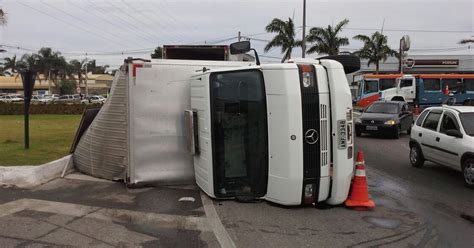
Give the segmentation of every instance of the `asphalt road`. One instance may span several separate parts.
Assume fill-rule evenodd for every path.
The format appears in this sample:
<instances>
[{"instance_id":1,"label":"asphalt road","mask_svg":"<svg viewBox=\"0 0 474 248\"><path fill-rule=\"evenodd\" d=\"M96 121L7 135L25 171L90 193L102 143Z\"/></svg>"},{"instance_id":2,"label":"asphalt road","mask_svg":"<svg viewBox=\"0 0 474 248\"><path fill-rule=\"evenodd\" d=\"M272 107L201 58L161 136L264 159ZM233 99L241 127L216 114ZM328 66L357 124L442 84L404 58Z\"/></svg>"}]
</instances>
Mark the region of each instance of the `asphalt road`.
<instances>
[{"instance_id":1,"label":"asphalt road","mask_svg":"<svg viewBox=\"0 0 474 248\"><path fill-rule=\"evenodd\" d=\"M223 223L237 247L404 247L474 247L474 223L461 217L462 215L474 216L474 191L463 186L460 172L429 163L422 169L411 168L408 158L408 135L402 135L399 140L366 136L356 139L356 148L365 152L370 195L377 205L374 211L354 211L340 206L327 209L304 208L300 207L287 208L265 202L245 204L228 201L215 202L215 207Z\"/></svg>"},{"instance_id":2,"label":"asphalt road","mask_svg":"<svg viewBox=\"0 0 474 248\"><path fill-rule=\"evenodd\" d=\"M473 220L474 214L474 189L470 189L464 186L461 172L426 161L424 168L415 168L410 165L409 158L409 136L403 134L399 140L363 135L365 136L356 139L357 149L365 152L365 158L369 175L373 185L371 188L377 201L378 196L394 198L401 208L412 212L419 216L429 225L436 229L439 238L438 245L442 247L474 247L474 224Z\"/></svg>"},{"instance_id":3,"label":"asphalt road","mask_svg":"<svg viewBox=\"0 0 474 248\"><path fill-rule=\"evenodd\" d=\"M128 189L121 183L88 178L78 174L69 175L67 179L59 179L30 190L0 188L0 247L59 247L66 246L97 247L217 247L221 245L225 247L467 247L474 248L474 224L469 216L474 216L474 190L464 187L460 172L430 163L422 168L411 168L408 159L408 136L404 135L398 140L367 136L356 138L356 150L364 150L370 194L377 206L372 211L356 211L340 206L323 209L311 207L284 207L264 201L252 203L239 203L235 201L212 201L195 186L179 187L155 187Z\"/></svg>"}]
</instances>

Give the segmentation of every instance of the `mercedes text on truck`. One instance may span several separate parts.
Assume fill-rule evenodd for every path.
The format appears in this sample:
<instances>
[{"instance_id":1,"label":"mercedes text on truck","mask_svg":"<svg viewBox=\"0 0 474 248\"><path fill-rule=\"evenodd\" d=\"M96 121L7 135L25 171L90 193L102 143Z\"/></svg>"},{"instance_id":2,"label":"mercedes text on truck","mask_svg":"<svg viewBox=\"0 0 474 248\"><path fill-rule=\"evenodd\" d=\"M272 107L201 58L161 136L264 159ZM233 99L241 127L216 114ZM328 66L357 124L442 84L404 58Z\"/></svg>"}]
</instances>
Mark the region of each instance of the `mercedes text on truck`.
<instances>
[{"instance_id":1,"label":"mercedes text on truck","mask_svg":"<svg viewBox=\"0 0 474 248\"><path fill-rule=\"evenodd\" d=\"M260 198L283 205L308 205L323 202L330 204L340 204L347 198L353 173L353 127L351 94L343 66L335 60L323 59L299 59L292 63L252 65L243 67L202 70L191 77L191 110L186 111L193 154L196 183L205 193L214 198L236 198L243 197Z\"/></svg>"}]
</instances>

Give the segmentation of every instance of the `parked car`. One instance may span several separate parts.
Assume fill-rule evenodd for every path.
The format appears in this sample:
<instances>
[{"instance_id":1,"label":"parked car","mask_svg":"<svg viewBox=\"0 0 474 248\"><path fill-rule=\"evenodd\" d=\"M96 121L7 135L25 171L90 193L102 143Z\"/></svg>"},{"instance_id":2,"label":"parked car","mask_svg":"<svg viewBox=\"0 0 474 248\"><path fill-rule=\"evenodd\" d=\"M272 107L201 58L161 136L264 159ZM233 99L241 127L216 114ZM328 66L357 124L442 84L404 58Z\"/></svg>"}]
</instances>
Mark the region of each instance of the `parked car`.
<instances>
[{"instance_id":1,"label":"parked car","mask_svg":"<svg viewBox=\"0 0 474 248\"><path fill-rule=\"evenodd\" d=\"M106 100L107 99L100 95L94 95L92 96L88 96L80 102L84 104L98 103L103 104Z\"/></svg>"},{"instance_id":2,"label":"parked car","mask_svg":"<svg viewBox=\"0 0 474 248\"><path fill-rule=\"evenodd\" d=\"M42 95L33 95L31 101L31 103L42 104L46 104L52 101L50 100L52 99L47 98Z\"/></svg>"},{"instance_id":3,"label":"parked car","mask_svg":"<svg viewBox=\"0 0 474 248\"><path fill-rule=\"evenodd\" d=\"M438 164L443 165L462 171L465 184L469 187L474 188L474 107L470 106L444 106L440 107L431 107L422 112L413 127L410 142L410 161L413 167L422 167L425 161L430 161Z\"/></svg>"},{"instance_id":4,"label":"parked car","mask_svg":"<svg viewBox=\"0 0 474 248\"><path fill-rule=\"evenodd\" d=\"M402 101L382 101L378 102L375 102L363 110L362 114L359 118L355 120L355 126L356 136L360 136L364 133L380 133L389 134L394 138L398 139L401 132L405 131L410 134L413 121L413 114L409 111L407 103Z\"/></svg>"},{"instance_id":5,"label":"parked car","mask_svg":"<svg viewBox=\"0 0 474 248\"><path fill-rule=\"evenodd\" d=\"M22 102L23 100L23 98L21 98L16 95L3 95L5 96L0 96L0 102L9 103Z\"/></svg>"},{"instance_id":6,"label":"parked car","mask_svg":"<svg viewBox=\"0 0 474 248\"><path fill-rule=\"evenodd\" d=\"M63 95L58 98L59 99L54 100L55 103L78 103L80 102L80 98L78 95L77 97L73 95Z\"/></svg>"},{"instance_id":7,"label":"parked car","mask_svg":"<svg viewBox=\"0 0 474 248\"><path fill-rule=\"evenodd\" d=\"M59 98L59 95L57 94L53 94L49 95L44 95L45 98L50 99L52 100L50 101L53 101Z\"/></svg>"}]
</instances>

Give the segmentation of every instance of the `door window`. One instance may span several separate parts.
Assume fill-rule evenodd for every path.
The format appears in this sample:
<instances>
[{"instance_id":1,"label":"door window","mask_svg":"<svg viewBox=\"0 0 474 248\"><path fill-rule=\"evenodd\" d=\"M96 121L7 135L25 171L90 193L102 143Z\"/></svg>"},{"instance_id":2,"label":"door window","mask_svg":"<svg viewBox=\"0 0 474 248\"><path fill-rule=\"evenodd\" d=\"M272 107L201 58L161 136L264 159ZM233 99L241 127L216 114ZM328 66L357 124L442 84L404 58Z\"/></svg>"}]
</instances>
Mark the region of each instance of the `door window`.
<instances>
[{"instance_id":1,"label":"door window","mask_svg":"<svg viewBox=\"0 0 474 248\"><path fill-rule=\"evenodd\" d=\"M465 78L464 79L464 84L467 91L474 91L474 79L470 78L469 79Z\"/></svg>"},{"instance_id":2,"label":"door window","mask_svg":"<svg viewBox=\"0 0 474 248\"><path fill-rule=\"evenodd\" d=\"M411 87L413 84L413 79L402 79L401 82L400 87L402 88L407 87Z\"/></svg>"},{"instance_id":3,"label":"door window","mask_svg":"<svg viewBox=\"0 0 474 248\"><path fill-rule=\"evenodd\" d=\"M430 112L426 118L423 124L423 128L425 128L436 131L437 129L438 123L441 116L441 112Z\"/></svg>"},{"instance_id":4,"label":"door window","mask_svg":"<svg viewBox=\"0 0 474 248\"><path fill-rule=\"evenodd\" d=\"M264 196L266 192L268 173L268 143L266 98L262 73L258 70L239 71L212 73L210 78L212 136L215 195L219 197L229 197L243 195Z\"/></svg>"},{"instance_id":5,"label":"door window","mask_svg":"<svg viewBox=\"0 0 474 248\"><path fill-rule=\"evenodd\" d=\"M386 78L382 79L379 79L379 89L381 90L385 90L390 88L394 88L395 86L395 79L393 78Z\"/></svg>"},{"instance_id":6,"label":"door window","mask_svg":"<svg viewBox=\"0 0 474 248\"><path fill-rule=\"evenodd\" d=\"M440 79L423 79L424 90L427 91L441 91L441 86Z\"/></svg>"},{"instance_id":7,"label":"door window","mask_svg":"<svg viewBox=\"0 0 474 248\"><path fill-rule=\"evenodd\" d=\"M423 111L425 112L421 112L423 113L417 118L416 123L417 126L421 126L422 123L424 119L429 112L430 111Z\"/></svg>"},{"instance_id":8,"label":"door window","mask_svg":"<svg viewBox=\"0 0 474 248\"><path fill-rule=\"evenodd\" d=\"M364 94L367 94L374 93L378 92L378 82L374 80L365 80L364 89Z\"/></svg>"},{"instance_id":9,"label":"door window","mask_svg":"<svg viewBox=\"0 0 474 248\"><path fill-rule=\"evenodd\" d=\"M449 113L450 112L445 112L445 114L443 116L440 128L440 132L446 134L446 131L449 130L458 130L459 132L459 125L456 119L453 114Z\"/></svg>"}]
</instances>

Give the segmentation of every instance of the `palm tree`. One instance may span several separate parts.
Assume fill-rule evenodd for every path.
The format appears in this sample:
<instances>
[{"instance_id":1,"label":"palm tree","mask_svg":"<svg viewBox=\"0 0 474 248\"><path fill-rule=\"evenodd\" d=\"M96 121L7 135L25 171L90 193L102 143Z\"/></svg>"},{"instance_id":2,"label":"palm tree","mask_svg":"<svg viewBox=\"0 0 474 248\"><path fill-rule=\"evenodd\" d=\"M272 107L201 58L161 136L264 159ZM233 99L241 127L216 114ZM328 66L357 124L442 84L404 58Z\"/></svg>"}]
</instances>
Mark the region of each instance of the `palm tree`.
<instances>
[{"instance_id":1,"label":"palm tree","mask_svg":"<svg viewBox=\"0 0 474 248\"><path fill-rule=\"evenodd\" d=\"M21 61L17 61L16 56L15 54L14 56L10 58L8 57L4 58L4 64L3 62L4 67L4 71L5 70L11 69L11 71L14 75L15 72L18 72L19 66L19 62Z\"/></svg>"},{"instance_id":2,"label":"palm tree","mask_svg":"<svg viewBox=\"0 0 474 248\"><path fill-rule=\"evenodd\" d=\"M354 53L361 58L368 60L368 66L373 63L376 67L376 73L380 72L379 71L379 63L382 59L385 62L389 56L398 56L398 53L387 45L387 37L381 33L377 31L378 32L373 33L370 37L365 35L357 35L352 38L364 42L364 46L360 50Z\"/></svg>"},{"instance_id":3,"label":"palm tree","mask_svg":"<svg viewBox=\"0 0 474 248\"><path fill-rule=\"evenodd\" d=\"M79 85L81 84L82 80L82 76L84 72L83 66L84 67L85 60L81 61L83 62L76 60L71 60L69 63L74 74L76 74L78 78Z\"/></svg>"},{"instance_id":4,"label":"palm tree","mask_svg":"<svg viewBox=\"0 0 474 248\"><path fill-rule=\"evenodd\" d=\"M283 63L287 59L291 59L291 54L294 47L302 46L302 42L299 40L295 40L295 30L293 21L290 17L286 22L278 18L274 18L265 28L267 32L272 33L277 33L277 35L265 46L264 51L267 52L274 47L281 47L281 51L285 54L281 61Z\"/></svg>"},{"instance_id":5,"label":"palm tree","mask_svg":"<svg viewBox=\"0 0 474 248\"><path fill-rule=\"evenodd\" d=\"M309 54L316 52L320 54L337 55L341 46L349 45L349 39L346 37L338 37L338 35L342 30L349 22L349 20L345 19L338 23L334 28L330 25L327 26L327 28L318 27L314 27L310 29L309 33L306 39L308 42L315 43L307 52Z\"/></svg>"}]
</instances>

